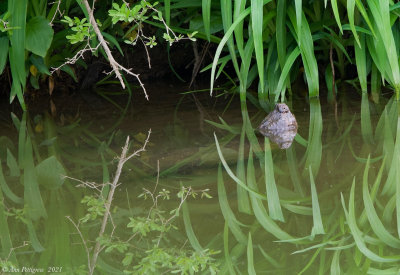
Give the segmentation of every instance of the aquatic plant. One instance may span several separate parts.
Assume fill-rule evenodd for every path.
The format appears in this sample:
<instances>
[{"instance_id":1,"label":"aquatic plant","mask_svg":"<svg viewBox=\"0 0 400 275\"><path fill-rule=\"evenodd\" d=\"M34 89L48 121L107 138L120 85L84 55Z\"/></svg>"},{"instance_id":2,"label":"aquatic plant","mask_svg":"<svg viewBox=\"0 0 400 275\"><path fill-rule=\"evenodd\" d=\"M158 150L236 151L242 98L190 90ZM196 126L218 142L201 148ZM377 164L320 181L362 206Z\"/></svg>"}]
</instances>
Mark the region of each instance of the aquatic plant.
<instances>
[{"instance_id":1,"label":"aquatic plant","mask_svg":"<svg viewBox=\"0 0 400 275\"><path fill-rule=\"evenodd\" d=\"M302 159L297 159L296 151L304 151L303 146L307 147L311 144L299 138L297 143L285 152L270 149L265 139L264 156L254 153L252 147L253 143L249 141L250 146L245 146L246 142L240 142L239 156L243 155L242 150L248 150L247 165L242 160L238 160L238 166L246 165L247 177L239 176L243 172L234 173L229 164L225 160L217 136L215 140L221 163L218 174L218 187L219 203L225 220L224 237L224 248L225 260L222 269L226 274L263 271L278 274L293 272L302 274L319 272L335 274L346 273L396 273L399 269L398 232L399 224L391 220L396 216L398 195L395 187L397 183L399 131L398 103L393 96L381 114L376 127L361 131L362 138L369 136L364 145L356 150L352 144L357 138L350 133L354 132L355 117L343 114L343 120L331 121L325 126L328 130L333 129L328 136L319 136L323 158L318 157L320 174L316 177L315 171L307 162L307 152ZM242 190L234 200L227 200L226 189L232 183L237 184ZM243 200L247 195L251 200L250 208L236 208L235 201ZM347 159L346 154L355 161L352 165L340 165L341 160ZM371 114L363 112L360 123L371 120ZM328 171L335 171L335 179L331 181ZM323 186L325 181L336 183L327 188ZM344 169L342 177L337 177L339 169ZM260 166L256 165L253 156L257 156ZM304 164L303 174L298 172ZM346 128L336 128L337 123ZM341 149L331 151L329 147ZM369 141L375 142L373 148ZM264 178L267 184L264 189ZM342 125L346 119L348 124ZM275 186L277 192L270 187Z\"/></svg>"}]
</instances>

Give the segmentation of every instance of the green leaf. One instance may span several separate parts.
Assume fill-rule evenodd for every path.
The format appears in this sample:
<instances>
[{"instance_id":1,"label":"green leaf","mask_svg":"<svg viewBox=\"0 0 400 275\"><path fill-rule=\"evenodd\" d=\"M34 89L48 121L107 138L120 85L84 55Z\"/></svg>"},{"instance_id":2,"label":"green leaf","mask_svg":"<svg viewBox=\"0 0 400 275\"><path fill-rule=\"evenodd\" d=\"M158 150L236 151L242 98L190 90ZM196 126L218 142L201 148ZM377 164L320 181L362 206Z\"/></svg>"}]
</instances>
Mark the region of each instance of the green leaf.
<instances>
[{"instance_id":1,"label":"green leaf","mask_svg":"<svg viewBox=\"0 0 400 275\"><path fill-rule=\"evenodd\" d=\"M309 170L311 189L312 202L313 222L313 226L311 234L311 236L315 236L317 234L325 234L325 233L322 221L320 210L318 199L318 195L316 189L314 179L312 172L311 166L310 165Z\"/></svg>"},{"instance_id":2,"label":"green leaf","mask_svg":"<svg viewBox=\"0 0 400 275\"><path fill-rule=\"evenodd\" d=\"M207 40L210 41L210 27L211 9L211 0L202 0L202 9L203 21L206 37L207 35Z\"/></svg>"},{"instance_id":3,"label":"green leaf","mask_svg":"<svg viewBox=\"0 0 400 275\"><path fill-rule=\"evenodd\" d=\"M8 36L4 36L0 37L0 75L2 74L4 69L7 62L7 58L9 49L9 41Z\"/></svg>"},{"instance_id":4,"label":"green leaf","mask_svg":"<svg viewBox=\"0 0 400 275\"><path fill-rule=\"evenodd\" d=\"M253 250L251 234L249 231L248 237L247 254L248 273L250 275L255 275L256 273L256 272L254 268Z\"/></svg>"},{"instance_id":5,"label":"green leaf","mask_svg":"<svg viewBox=\"0 0 400 275\"><path fill-rule=\"evenodd\" d=\"M25 142L24 159L24 201L26 206L28 210L28 217L33 220L37 220L41 217L47 217L47 215L41 195L37 180L36 172L34 167L34 163L32 149L32 144L30 138L28 137Z\"/></svg>"},{"instance_id":6,"label":"green leaf","mask_svg":"<svg viewBox=\"0 0 400 275\"><path fill-rule=\"evenodd\" d=\"M34 55L31 55L29 59L34 66L38 69L38 71L44 74L50 75L50 73L47 66L45 65L43 57L38 56L33 54Z\"/></svg>"},{"instance_id":7,"label":"green leaf","mask_svg":"<svg viewBox=\"0 0 400 275\"><path fill-rule=\"evenodd\" d=\"M370 157L368 157L367 163L365 167L363 179L363 199L366 213L370 224L372 229L377 236L386 244L394 248L400 248L400 240L399 240L389 233L381 221L374 207L372 199L368 189L368 175L370 164ZM379 174L381 174L384 166L382 164ZM378 185L381 182L377 182Z\"/></svg>"},{"instance_id":8,"label":"green leaf","mask_svg":"<svg viewBox=\"0 0 400 275\"><path fill-rule=\"evenodd\" d=\"M15 177L19 177L20 175L20 169L17 162L15 158L9 149L7 149L7 165L10 171L10 175Z\"/></svg>"},{"instance_id":9,"label":"green leaf","mask_svg":"<svg viewBox=\"0 0 400 275\"><path fill-rule=\"evenodd\" d=\"M26 49L40 56L45 57L48 50L51 44L53 37L54 32L52 28L49 24L49 22L46 18L39 16L33 18L27 23L26 32L26 43L25 45Z\"/></svg>"},{"instance_id":10,"label":"green leaf","mask_svg":"<svg viewBox=\"0 0 400 275\"><path fill-rule=\"evenodd\" d=\"M122 49L119 44L117 40L111 35L105 32L101 32L105 39L113 45L115 45L118 50L121 54L123 57L124 55Z\"/></svg>"},{"instance_id":11,"label":"green leaf","mask_svg":"<svg viewBox=\"0 0 400 275\"><path fill-rule=\"evenodd\" d=\"M340 17L337 4L337 0L331 0L331 4L335 19L339 28L341 33L343 34L342 25L341 27Z\"/></svg>"},{"instance_id":12,"label":"green leaf","mask_svg":"<svg viewBox=\"0 0 400 275\"><path fill-rule=\"evenodd\" d=\"M270 217L275 220L278 220L284 222L283 214L281 208L279 196L276 185L274 176L274 172L272 154L270 143L268 138L264 138L264 176L266 187L268 205ZM249 166L250 164L250 157L249 159Z\"/></svg>"},{"instance_id":13,"label":"green leaf","mask_svg":"<svg viewBox=\"0 0 400 275\"><path fill-rule=\"evenodd\" d=\"M202 252L203 250L193 230L193 228L191 224L189 212L187 205L187 204L186 200L182 205L182 209L184 224L186 232L188 238L190 243L194 249L198 252Z\"/></svg>"},{"instance_id":14,"label":"green leaf","mask_svg":"<svg viewBox=\"0 0 400 275\"><path fill-rule=\"evenodd\" d=\"M7 184L3 174L2 168L0 165L0 186L6 196L12 201L16 203L21 204L23 203L23 199L19 197L11 190Z\"/></svg>"},{"instance_id":15,"label":"green leaf","mask_svg":"<svg viewBox=\"0 0 400 275\"><path fill-rule=\"evenodd\" d=\"M393 262L398 261L398 259L385 257L385 258L380 256L373 252L366 246L364 236L363 238L363 233L358 227L356 222L355 211L354 193L355 187L355 178L353 181L350 193L349 204L349 210L347 211L344 199L343 194L341 194L341 199L347 222L355 242L360 252L370 259L376 262Z\"/></svg>"},{"instance_id":16,"label":"green leaf","mask_svg":"<svg viewBox=\"0 0 400 275\"><path fill-rule=\"evenodd\" d=\"M26 224L27 224L27 227L30 240L31 244L35 251L36 252L41 252L45 250L43 246L41 244L37 237L35 229L31 220L28 220Z\"/></svg>"},{"instance_id":17,"label":"green leaf","mask_svg":"<svg viewBox=\"0 0 400 275\"><path fill-rule=\"evenodd\" d=\"M40 163L36 166L36 171L38 183L49 189L57 189L61 187L65 179L62 177L66 175L65 169L55 156L51 156Z\"/></svg>"},{"instance_id":18,"label":"green leaf","mask_svg":"<svg viewBox=\"0 0 400 275\"><path fill-rule=\"evenodd\" d=\"M264 65L263 32L263 0L251 0L251 18L254 43L255 54L256 56L257 67L259 75L260 86L261 90L259 92L259 96L261 95L263 99L267 99L264 93Z\"/></svg>"},{"instance_id":19,"label":"green leaf","mask_svg":"<svg viewBox=\"0 0 400 275\"><path fill-rule=\"evenodd\" d=\"M236 219L235 215L229 205L223 180L222 171L221 165L219 165L218 172L218 196L219 202L223 216L233 234L238 242L245 244L246 242L246 237L245 235L240 228L241 223Z\"/></svg>"}]
</instances>

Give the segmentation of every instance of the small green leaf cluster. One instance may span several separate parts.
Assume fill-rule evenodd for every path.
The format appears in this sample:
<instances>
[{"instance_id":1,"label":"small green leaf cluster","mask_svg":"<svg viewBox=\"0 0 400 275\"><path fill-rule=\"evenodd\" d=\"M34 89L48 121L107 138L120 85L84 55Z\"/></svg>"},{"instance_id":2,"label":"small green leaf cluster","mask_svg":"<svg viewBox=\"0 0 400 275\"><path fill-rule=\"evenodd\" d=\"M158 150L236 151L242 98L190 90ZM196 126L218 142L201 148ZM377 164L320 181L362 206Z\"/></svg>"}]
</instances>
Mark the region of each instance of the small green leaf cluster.
<instances>
[{"instance_id":1,"label":"small green leaf cluster","mask_svg":"<svg viewBox=\"0 0 400 275\"><path fill-rule=\"evenodd\" d=\"M127 227L132 229L132 233L137 234L135 233L140 233L141 235L145 237L149 232L154 232L154 231L162 233L163 232L168 232L171 227L171 225L162 224L161 219L157 218L149 218L141 217L133 218L131 217Z\"/></svg>"},{"instance_id":2,"label":"small green leaf cluster","mask_svg":"<svg viewBox=\"0 0 400 275\"><path fill-rule=\"evenodd\" d=\"M154 274L160 272L168 272L171 274L193 274L197 272L208 270L210 274L217 274L218 270L218 265L214 260L212 256L220 252L207 249L201 252L193 251L187 251L179 249L168 249L155 246L145 252L146 256L141 259L139 263L129 270L124 270L124 274ZM132 253L127 253L122 263L125 266L130 266L133 262L135 255Z\"/></svg>"},{"instance_id":3,"label":"small green leaf cluster","mask_svg":"<svg viewBox=\"0 0 400 275\"><path fill-rule=\"evenodd\" d=\"M199 194L200 192L200 197L203 198L212 198L212 196L208 193L209 189L205 189L197 191L190 188L188 188L182 187L180 191L177 194L178 198L184 198L188 196L190 196L195 199Z\"/></svg>"},{"instance_id":4,"label":"small green leaf cluster","mask_svg":"<svg viewBox=\"0 0 400 275\"><path fill-rule=\"evenodd\" d=\"M10 211L7 211L3 213L8 216L13 217L17 220L19 220L24 223L26 224L28 221L26 217L27 215L27 207L25 206L24 208L20 209L15 208L11 208Z\"/></svg>"},{"instance_id":5,"label":"small green leaf cluster","mask_svg":"<svg viewBox=\"0 0 400 275\"><path fill-rule=\"evenodd\" d=\"M96 240L100 242L101 245L105 247L105 253L109 253L115 250L116 250L120 253L122 253L126 252L129 246L129 245L127 242L117 241L112 240L112 238L110 236L104 235L100 237L96 239Z\"/></svg>"},{"instance_id":6,"label":"small green leaf cluster","mask_svg":"<svg viewBox=\"0 0 400 275\"><path fill-rule=\"evenodd\" d=\"M87 38L91 38L95 36L95 34L92 29L92 25L88 22L86 18L80 19L78 17L74 17L74 19L71 18L67 16L63 16L65 18L60 21L66 23L70 27L73 32L74 33L66 36L66 37L70 42L71 44L75 44L83 41ZM101 24L97 19L97 23L100 27L102 25Z\"/></svg>"},{"instance_id":7,"label":"small green leaf cluster","mask_svg":"<svg viewBox=\"0 0 400 275\"><path fill-rule=\"evenodd\" d=\"M85 196L81 201L81 203L86 204L88 213L82 218L79 220L84 223L85 223L90 220L95 220L98 216L103 217L106 210L104 204L105 203L103 199L94 197L95 196Z\"/></svg>"},{"instance_id":8,"label":"small green leaf cluster","mask_svg":"<svg viewBox=\"0 0 400 275\"><path fill-rule=\"evenodd\" d=\"M135 5L131 8L130 8L125 4L121 4L121 6L120 7L118 3L113 3L112 5L113 9L109 10L109 15L112 19L112 23L115 24L120 21L126 22L139 21L143 21L147 19L149 17L144 16L150 7L151 8L158 4L157 3L153 4L153 5L145 1L141 1L140 4Z\"/></svg>"}]
</instances>

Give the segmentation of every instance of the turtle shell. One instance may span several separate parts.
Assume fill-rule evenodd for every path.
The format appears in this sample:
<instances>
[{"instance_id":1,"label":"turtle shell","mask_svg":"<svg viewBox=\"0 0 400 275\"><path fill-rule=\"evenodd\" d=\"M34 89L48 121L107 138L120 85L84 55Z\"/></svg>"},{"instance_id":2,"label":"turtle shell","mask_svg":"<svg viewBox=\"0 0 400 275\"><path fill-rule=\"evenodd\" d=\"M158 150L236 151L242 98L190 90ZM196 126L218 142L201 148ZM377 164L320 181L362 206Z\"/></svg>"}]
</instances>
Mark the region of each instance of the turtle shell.
<instances>
[{"instance_id":1,"label":"turtle shell","mask_svg":"<svg viewBox=\"0 0 400 275\"><path fill-rule=\"evenodd\" d=\"M274 110L267 115L258 128L259 132L266 137L268 137L271 141L275 143L282 149L286 149L290 147L297 133L298 124L295 117L290 111L289 107L284 103L279 103L275 106Z\"/></svg>"}]
</instances>

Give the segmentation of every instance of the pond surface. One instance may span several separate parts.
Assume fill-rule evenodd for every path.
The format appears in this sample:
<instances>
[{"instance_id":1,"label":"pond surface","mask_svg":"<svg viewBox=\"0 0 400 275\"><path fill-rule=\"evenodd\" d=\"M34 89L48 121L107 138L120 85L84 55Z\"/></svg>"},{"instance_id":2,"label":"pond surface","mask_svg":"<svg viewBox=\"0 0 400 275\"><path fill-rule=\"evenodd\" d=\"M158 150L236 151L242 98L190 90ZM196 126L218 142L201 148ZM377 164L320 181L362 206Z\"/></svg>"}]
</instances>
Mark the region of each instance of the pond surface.
<instances>
[{"instance_id":1,"label":"pond surface","mask_svg":"<svg viewBox=\"0 0 400 275\"><path fill-rule=\"evenodd\" d=\"M371 103L367 97L343 98L337 104L303 98L287 103L298 122L298 134L290 149L284 150L253 131L268 113L248 103L248 112L242 114L237 96L230 102L232 95L219 92L219 97L209 97L208 92L178 94L184 88L155 85L148 88L151 101L145 102L138 90L121 116L129 97L99 91L109 99L89 93L53 98L53 116L42 112L39 107L28 115L11 115L12 119L2 119L1 146L2 173L0 177L2 207L0 216L1 246L1 266L4 274L87 274L88 266L96 265L95 274L167 274L198 269L200 274L209 274L215 271L219 274L383 274L399 274L400 226L398 220L400 209L399 175L400 135L397 103L382 98L380 104ZM111 182L117 174L118 158L128 135L131 139L130 152L140 149L148 136L146 150L125 163L114 193L109 214L103 207L112 186L103 183ZM98 258L93 260L97 244L100 249ZM109 215L105 227L101 229L105 216Z\"/></svg>"}]
</instances>

